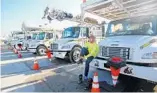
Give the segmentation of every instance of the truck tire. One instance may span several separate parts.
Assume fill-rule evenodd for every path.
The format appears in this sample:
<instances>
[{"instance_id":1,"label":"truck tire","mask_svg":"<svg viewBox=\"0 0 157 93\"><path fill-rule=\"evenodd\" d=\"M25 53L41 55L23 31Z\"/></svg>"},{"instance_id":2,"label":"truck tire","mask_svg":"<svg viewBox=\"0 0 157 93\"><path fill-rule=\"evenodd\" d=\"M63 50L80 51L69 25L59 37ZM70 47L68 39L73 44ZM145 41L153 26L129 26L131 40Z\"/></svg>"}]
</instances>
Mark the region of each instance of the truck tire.
<instances>
[{"instance_id":1,"label":"truck tire","mask_svg":"<svg viewBox=\"0 0 157 93\"><path fill-rule=\"evenodd\" d=\"M74 47L70 53L69 54L69 59L71 63L76 63L80 60L80 56L81 48L79 47Z\"/></svg>"},{"instance_id":2,"label":"truck tire","mask_svg":"<svg viewBox=\"0 0 157 93\"><path fill-rule=\"evenodd\" d=\"M37 55L42 56L46 55L46 47L42 45L41 45L37 47L37 53L36 51Z\"/></svg>"}]
</instances>

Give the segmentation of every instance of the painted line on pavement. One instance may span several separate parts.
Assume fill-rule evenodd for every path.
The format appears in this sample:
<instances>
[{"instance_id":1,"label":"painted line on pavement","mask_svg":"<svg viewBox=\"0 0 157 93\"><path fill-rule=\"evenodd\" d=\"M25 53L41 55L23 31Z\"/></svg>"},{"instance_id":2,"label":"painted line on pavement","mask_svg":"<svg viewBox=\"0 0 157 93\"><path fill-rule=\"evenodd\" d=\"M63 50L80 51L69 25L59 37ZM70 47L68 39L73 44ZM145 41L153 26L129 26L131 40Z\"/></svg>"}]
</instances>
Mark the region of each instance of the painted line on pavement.
<instances>
[{"instance_id":1,"label":"painted line on pavement","mask_svg":"<svg viewBox=\"0 0 157 93\"><path fill-rule=\"evenodd\" d=\"M28 75L27 74L27 78L26 76L23 82L24 82L24 83L36 81L40 80L44 80L46 77L53 76L61 73L57 73L54 71L60 68L72 66L77 64L71 64L69 65L65 65L54 68L45 70L42 70L38 73L36 73ZM73 68L68 71L70 71L75 70ZM75 67L75 69L76 69L76 68ZM67 71L66 70L66 72L67 72ZM63 73L64 73L64 72L63 71Z\"/></svg>"},{"instance_id":2,"label":"painted line on pavement","mask_svg":"<svg viewBox=\"0 0 157 93\"><path fill-rule=\"evenodd\" d=\"M2 88L2 92L16 92L18 89L23 88L24 88L25 91L26 89L30 91L30 86L33 86L31 87L32 89L31 90L32 92L36 90L35 89L33 85L38 83L38 81L36 81L32 82L23 83L10 87ZM24 91L23 90L23 92L24 92Z\"/></svg>"},{"instance_id":3,"label":"painted line on pavement","mask_svg":"<svg viewBox=\"0 0 157 93\"><path fill-rule=\"evenodd\" d=\"M7 52L1 53L1 55L10 54L15 54L13 51L11 52ZM28 53L26 52L30 53L31 52L25 51L18 51L21 53Z\"/></svg>"},{"instance_id":4,"label":"painted line on pavement","mask_svg":"<svg viewBox=\"0 0 157 93\"><path fill-rule=\"evenodd\" d=\"M51 70L52 71L65 67L74 66L77 64L67 64L69 65L66 64L64 65L62 65L55 68L47 69L49 70L45 69L47 70L42 70L42 72Z\"/></svg>"},{"instance_id":5,"label":"painted line on pavement","mask_svg":"<svg viewBox=\"0 0 157 93\"><path fill-rule=\"evenodd\" d=\"M1 60L3 58L14 57L19 56L17 54L13 54L11 55L1 55ZM22 56L26 56L30 57L27 55L33 56L29 54L22 54Z\"/></svg>"},{"instance_id":6,"label":"painted line on pavement","mask_svg":"<svg viewBox=\"0 0 157 93\"><path fill-rule=\"evenodd\" d=\"M47 58L47 56L43 56L41 57L31 57L27 58L15 59L2 61L1 60L0 65L11 63L23 62L24 61L34 60L34 58L39 59Z\"/></svg>"},{"instance_id":7,"label":"painted line on pavement","mask_svg":"<svg viewBox=\"0 0 157 93\"><path fill-rule=\"evenodd\" d=\"M67 72L70 72L79 68L83 67L83 65L78 65L80 66L67 70Z\"/></svg>"},{"instance_id":8,"label":"painted line on pavement","mask_svg":"<svg viewBox=\"0 0 157 93\"><path fill-rule=\"evenodd\" d=\"M33 83L34 85L36 82L40 82L40 80L45 81L45 78L51 76L57 75L61 73L56 73L54 70L56 70L60 68L69 67L70 66L74 66L77 64L67 64L69 65L64 65L54 68L45 70L41 70L39 73L29 74L31 75L26 75L26 77L24 77L22 82L18 83L17 86L15 84L12 88L12 86L8 86L3 88L2 89L3 92L12 91L22 87L26 87L28 85ZM63 72L62 73L64 73L77 69L77 66L76 68L74 67L74 68L67 70L69 71Z\"/></svg>"}]
</instances>

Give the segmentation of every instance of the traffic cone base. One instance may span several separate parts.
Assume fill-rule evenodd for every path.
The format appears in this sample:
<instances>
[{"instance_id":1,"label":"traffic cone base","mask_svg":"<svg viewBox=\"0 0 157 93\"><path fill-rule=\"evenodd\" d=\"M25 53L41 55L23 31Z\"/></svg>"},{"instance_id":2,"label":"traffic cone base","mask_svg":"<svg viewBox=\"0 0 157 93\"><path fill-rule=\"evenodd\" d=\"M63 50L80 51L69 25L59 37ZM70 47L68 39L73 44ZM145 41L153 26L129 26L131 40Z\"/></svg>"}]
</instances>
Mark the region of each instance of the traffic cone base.
<instances>
[{"instance_id":1,"label":"traffic cone base","mask_svg":"<svg viewBox=\"0 0 157 93\"><path fill-rule=\"evenodd\" d=\"M52 58L50 50L47 49L47 50L46 54L49 60L49 61L53 61L50 59Z\"/></svg>"},{"instance_id":2,"label":"traffic cone base","mask_svg":"<svg viewBox=\"0 0 157 93\"><path fill-rule=\"evenodd\" d=\"M100 90L98 80L98 74L99 73L95 72L94 75L92 86L91 92L100 92Z\"/></svg>"},{"instance_id":3,"label":"traffic cone base","mask_svg":"<svg viewBox=\"0 0 157 93\"><path fill-rule=\"evenodd\" d=\"M39 65L37 60L35 58L33 68L35 70L39 70Z\"/></svg>"},{"instance_id":4,"label":"traffic cone base","mask_svg":"<svg viewBox=\"0 0 157 93\"><path fill-rule=\"evenodd\" d=\"M39 70L39 64L37 63L35 63L33 67L34 70Z\"/></svg>"},{"instance_id":5,"label":"traffic cone base","mask_svg":"<svg viewBox=\"0 0 157 93\"><path fill-rule=\"evenodd\" d=\"M100 89L98 87L97 89L93 88L92 88L91 92L100 92Z\"/></svg>"},{"instance_id":6,"label":"traffic cone base","mask_svg":"<svg viewBox=\"0 0 157 93\"><path fill-rule=\"evenodd\" d=\"M47 54L46 52L48 58L50 59L51 58L51 54L50 50L47 50Z\"/></svg>"}]
</instances>

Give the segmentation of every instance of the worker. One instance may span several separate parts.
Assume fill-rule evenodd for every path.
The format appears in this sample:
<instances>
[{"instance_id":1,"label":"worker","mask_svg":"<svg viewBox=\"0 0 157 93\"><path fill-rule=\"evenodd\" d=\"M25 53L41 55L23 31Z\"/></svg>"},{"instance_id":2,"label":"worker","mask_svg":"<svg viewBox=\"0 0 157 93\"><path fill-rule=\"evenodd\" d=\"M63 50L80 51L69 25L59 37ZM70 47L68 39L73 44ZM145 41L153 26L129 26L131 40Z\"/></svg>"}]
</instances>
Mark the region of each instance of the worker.
<instances>
[{"instance_id":1,"label":"worker","mask_svg":"<svg viewBox=\"0 0 157 93\"><path fill-rule=\"evenodd\" d=\"M157 84L154 88L154 92L156 93L157 91Z\"/></svg>"},{"instance_id":2,"label":"worker","mask_svg":"<svg viewBox=\"0 0 157 93\"><path fill-rule=\"evenodd\" d=\"M92 35L89 36L89 41L84 45L86 46L81 49L80 59L80 63L81 62L85 59L86 60L85 63L84 78L84 80L88 80L89 65L92 60L96 57L99 51L99 47L97 43L96 44L96 40L94 36ZM83 82L82 81L82 77L81 79L79 75L79 83Z\"/></svg>"},{"instance_id":3,"label":"worker","mask_svg":"<svg viewBox=\"0 0 157 93\"><path fill-rule=\"evenodd\" d=\"M153 32L152 28L149 23L145 23L144 25L143 23L142 29L143 33L141 34L147 34L151 35L155 33Z\"/></svg>"}]
</instances>

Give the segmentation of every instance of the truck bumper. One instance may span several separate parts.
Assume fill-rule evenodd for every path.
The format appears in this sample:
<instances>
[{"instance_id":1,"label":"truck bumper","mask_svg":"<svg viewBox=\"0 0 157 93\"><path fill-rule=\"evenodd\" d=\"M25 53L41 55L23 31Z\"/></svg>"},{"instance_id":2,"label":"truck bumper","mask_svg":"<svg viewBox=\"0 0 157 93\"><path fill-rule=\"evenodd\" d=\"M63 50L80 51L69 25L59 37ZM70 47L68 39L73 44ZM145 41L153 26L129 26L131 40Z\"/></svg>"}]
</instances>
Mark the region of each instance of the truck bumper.
<instances>
[{"instance_id":1,"label":"truck bumper","mask_svg":"<svg viewBox=\"0 0 157 93\"><path fill-rule=\"evenodd\" d=\"M34 53L36 52L36 48L28 48L28 51Z\"/></svg>"},{"instance_id":2,"label":"truck bumper","mask_svg":"<svg viewBox=\"0 0 157 93\"><path fill-rule=\"evenodd\" d=\"M120 69L120 73L125 75L132 76L138 78L147 80L155 82L157 82L157 75L156 77L157 73L157 67L151 67L139 66L135 65L127 64L127 66ZM106 66L107 60L97 59L92 59L94 60L90 63L90 67L92 67L96 68L110 71L110 68ZM127 67L132 68L132 73L131 74L125 73L124 72L124 71Z\"/></svg>"},{"instance_id":3,"label":"truck bumper","mask_svg":"<svg viewBox=\"0 0 157 93\"><path fill-rule=\"evenodd\" d=\"M67 53L68 52L53 52L53 55L54 57L64 59Z\"/></svg>"}]
</instances>

